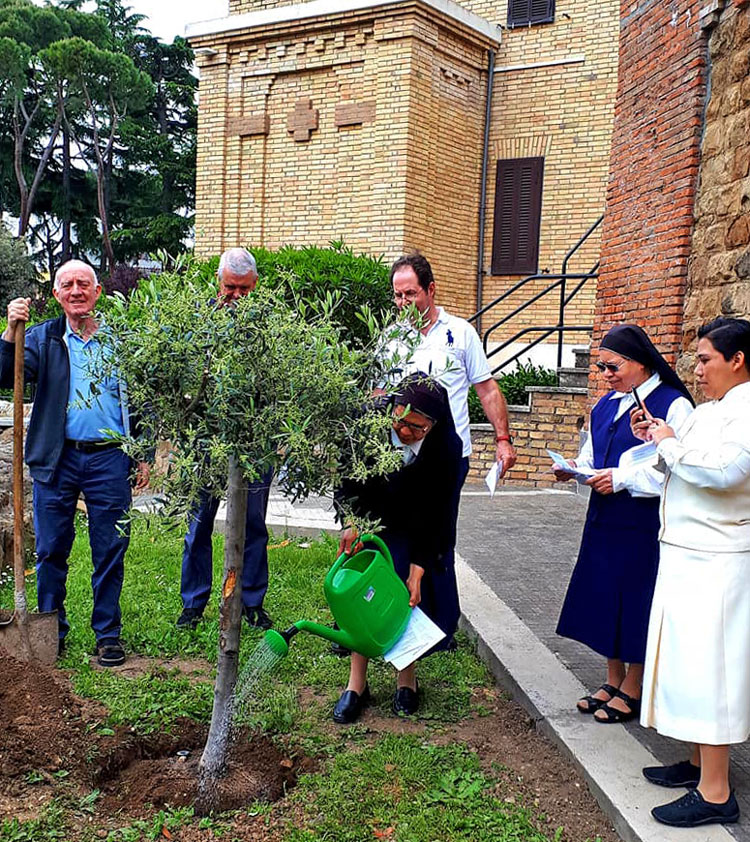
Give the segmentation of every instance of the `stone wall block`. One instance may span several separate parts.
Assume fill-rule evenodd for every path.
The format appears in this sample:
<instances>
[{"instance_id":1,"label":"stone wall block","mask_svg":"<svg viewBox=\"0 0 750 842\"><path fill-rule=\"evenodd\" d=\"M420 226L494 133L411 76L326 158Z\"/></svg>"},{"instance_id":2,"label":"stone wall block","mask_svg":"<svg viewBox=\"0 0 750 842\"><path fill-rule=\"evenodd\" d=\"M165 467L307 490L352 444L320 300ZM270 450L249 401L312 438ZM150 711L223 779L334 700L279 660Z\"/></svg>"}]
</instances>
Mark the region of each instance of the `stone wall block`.
<instances>
[{"instance_id":1,"label":"stone wall block","mask_svg":"<svg viewBox=\"0 0 750 842\"><path fill-rule=\"evenodd\" d=\"M735 52L731 60L730 71L731 75L734 80L743 81L750 73L750 44L746 44L741 50Z\"/></svg>"},{"instance_id":2,"label":"stone wall block","mask_svg":"<svg viewBox=\"0 0 750 842\"><path fill-rule=\"evenodd\" d=\"M750 280L750 247L741 254L734 267L739 278Z\"/></svg>"},{"instance_id":3,"label":"stone wall block","mask_svg":"<svg viewBox=\"0 0 750 842\"><path fill-rule=\"evenodd\" d=\"M711 285L719 284L733 278L735 259L731 253L720 253L709 257L706 281ZM704 294L705 298L714 297L714 289L709 292L707 290ZM718 300L714 306L718 309Z\"/></svg>"},{"instance_id":4,"label":"stone wall block","mask_svg":"<svg viewBox=\"0 0 750 842\"><path fill-rule=\"evenodd\" d=\"M738 81L730 87L728 91L723 95L722 101L721 116L727 116L739 112L742 108L745 102L742 90L743 81Z\"/></svg>"},{"instance_id":5,"label":"stone wall block","mask_svg":"<svg viewBox=\"0 0 750 842\"><path fill-rule=\"evenodd\" d=\"M743 179L750 175L750 145L734 148L732 164L730 168L730 175L733 180Z\"/></svg>"},{"instance_id":6,"label":"stone wall block","mask_svg":"<svg viewBox=\"0 0 750 842\"><path fill-rule=\"evenodd\" d=\"M704 161L701 177L712 185L725 185L732 181L729 169L729 156L725 154L713 156L710 160Z\"/></svg>"},{"instance_id":7,"label":"stone wall block","mask_svg":"<svg viewBox=\"0 0 750 842\"><path fill-rule=\"evenodd\" d=\"M712 30L708 43L711 60L715 62L724 56L730 54L735 38L735 32L733 27L719 26Z\"/></svg>"},{"instance_id":8,"label":"stone wall block","mask_svg":"<svg viewBox=\"0 0 750 842\"><path fill-rule=\"evenodd\" d=\"M709 227L705 233L705 239L703 245L706 251L713 251L724 246L726 235L727 237L727 225L724 223L719 223ZM695 246L697 237L694 241L694 248Z\"/></svg>"},{"instance_id":9,"label":"stone wall block","mask_svg":"<svg viewBox=\"0 0 750 842\"><path fill-rule=\"evenodd\" d=\"M722 149L725 137L723 127L719 122L708 125L705 131L702 146L702 154L705 161L717 154ZM720 98L712 96L711 103L720 101Z\"/></svg>"},{"instance_id":10,"label":"stone wall block","mask_svg":"<svg viewBox=\"0 0 750 842\"><path fill-rule=\"evenodd\" d=\"M727 248L734 249L746 245L750 242L750 213L739 217L732 223L727 232L726 241Z\"/></svg>"},{"instance_id":11,"label":"stone wall block","mask_svg":"<svg viewBox=\"0 0 750 842\"><path fill-rule=\"evenodd\" d=\"M747 41L750 41L750 0L734 0L737 7L744 7L744 11L737 14L735 29L735 44L740 45Z\"/></svg>"},{"instance_id":12,"label":"stone wall block","mask_svg":"<svg viewBox=\"0 0 750 842\"><path fill-rule=\"evenodd\" d=\"M737 316L743 317L750 313L750 283L739 282L734 284L726 290L722 303L722 313L726 315Z\"/></svg>"}]
</instances>

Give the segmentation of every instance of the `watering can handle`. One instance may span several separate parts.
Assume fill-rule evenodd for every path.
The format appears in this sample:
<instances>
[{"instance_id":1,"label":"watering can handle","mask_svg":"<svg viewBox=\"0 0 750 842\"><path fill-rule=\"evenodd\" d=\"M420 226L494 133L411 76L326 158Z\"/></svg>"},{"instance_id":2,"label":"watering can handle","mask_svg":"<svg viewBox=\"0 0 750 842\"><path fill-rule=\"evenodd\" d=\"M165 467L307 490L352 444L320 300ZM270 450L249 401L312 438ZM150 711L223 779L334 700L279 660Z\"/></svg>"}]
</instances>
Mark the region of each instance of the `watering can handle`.
<instances>
[{"instance_id":1,"label":"watering can handle","mask_svg":"<svg viewBox=\"0 0 750 842\"><path fill-rule=\"evenodd\" d=\"M374 543L380 550L384 556L390 563L393 567L393 560L387 545L378 536L369 533L360 536L359 543ZM326 581L331 581L345 561L350 557L346 553L342 553L336 560L328 572L326 577Z\"/></svg>"}]
</instances>

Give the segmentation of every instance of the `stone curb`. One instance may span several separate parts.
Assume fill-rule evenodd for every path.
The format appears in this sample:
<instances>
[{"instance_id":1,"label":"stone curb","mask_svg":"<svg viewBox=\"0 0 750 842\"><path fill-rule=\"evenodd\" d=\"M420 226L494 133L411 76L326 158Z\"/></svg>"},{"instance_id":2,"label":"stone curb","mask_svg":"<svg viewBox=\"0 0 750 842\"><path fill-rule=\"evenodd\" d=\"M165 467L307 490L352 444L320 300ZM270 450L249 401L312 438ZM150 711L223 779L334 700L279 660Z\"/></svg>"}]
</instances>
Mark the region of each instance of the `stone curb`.
<instances>
[{"instance_id":1,"label":"stone curb","mask_svg":"<svg viewBox=\"0 0 750 842\"><path fill-rule=\"evenodd\" d=\"M572 760L586 781L598 803L611 820L617 832L625 842L731 842L734 838L725 828L716 825L697 829L676 829L657 824L650 814L651 808L677 797L684 791L661 789L650 784L640 775L643 766L660 765L659 761L624 728L603 726L574 711L574 701L589 691L581 683L458 555L456 568L462 607L461 627L476 640L479 655L487 664L500 686L528 711L535 720L538 729Z\"/></svg>"}]
</instances>

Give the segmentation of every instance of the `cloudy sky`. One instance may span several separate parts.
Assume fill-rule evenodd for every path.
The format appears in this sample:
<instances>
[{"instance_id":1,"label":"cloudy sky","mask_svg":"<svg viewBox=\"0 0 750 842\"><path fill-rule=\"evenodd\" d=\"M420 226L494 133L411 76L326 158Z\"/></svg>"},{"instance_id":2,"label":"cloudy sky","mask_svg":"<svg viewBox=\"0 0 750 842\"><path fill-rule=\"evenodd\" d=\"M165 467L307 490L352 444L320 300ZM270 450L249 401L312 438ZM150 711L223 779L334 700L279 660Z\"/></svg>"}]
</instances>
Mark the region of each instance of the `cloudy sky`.
<instances>
[{"instance_id":1,"label":"cloudy sky","mask_svg":"<svg viewBox=\"0 0 750 842\"><path fill-rule=\"evenodd\" d=\"M176 35L184 35L185 24L198 21L223 17L228 14L228 0L213 0L207 4L204 0L126 0L134 12L147 16L148 20L144 21L144 26L164 41L171 42ZM44 5L44 0L33 0L39 5Z\"/></svg>"},{"instance_id":2,"label":"cloudy sky","mask_svg":"<svg viewBox=\"0 0 750 842\"><path fill-rule=\"evenodd\" d=\"M228 12L228 0L214 0L208 3L203 0L128 0L128 4L133 7L133 11L147 16L148 20L144 21L144 25L155 35L170 43L176 35L184 35L185 24L203 20L224 17Z\"/></svg>"}]
</instances>

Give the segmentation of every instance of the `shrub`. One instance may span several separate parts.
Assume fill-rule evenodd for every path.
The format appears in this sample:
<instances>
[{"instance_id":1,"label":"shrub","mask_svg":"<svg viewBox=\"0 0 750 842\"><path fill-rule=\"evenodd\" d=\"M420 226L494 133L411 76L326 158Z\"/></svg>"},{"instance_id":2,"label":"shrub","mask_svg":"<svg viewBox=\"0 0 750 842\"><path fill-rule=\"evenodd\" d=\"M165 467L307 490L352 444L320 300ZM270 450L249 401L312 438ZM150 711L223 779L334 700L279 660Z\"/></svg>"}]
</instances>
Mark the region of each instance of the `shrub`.
<instances>
[{"instance_id":1,"label":"shrub","mask_svg":"<svg viewBox=\"0 0 750 842\"><path fill-rule=\"evenodd\" d=\"M527 386L555 386L558 382L558 377L555 371L541 366L537 367L532 362L524 363L517 361L515 371L504 374L497 378L498 385L503 393L509 405L524 405L528 403ZM469 413L471 423L488 423L477 392L472 388L469 393Z\"/></svg>"},{"instance_id":2,"label":"shrub","mask_svg":"<svg viewBox=\"0 0 750 842\"><path fill-rule=\"evenodd\" d=\"M32 260L28 255L24 241L18 238L13 237L4 224L0 223L0 310L4 318L8 302L14 298L21 296L32 296L37 280L37 273Z\"/></svg>"},{"instance_id":3,"label":"shrub","mask_svg":"<svg viewBox=\"0 0 750 842\"><path fill-rule=\"evenodd\" d=\"M348 340L360 344L368 340L370 332L360 316L360 307L367 306L379 321L393 310L392 290L389 278L389 269L381 257L375 258L362 254L358 255L338 241L326 248L312 247L295 248L288 245L274 252L260 247L247 246L256 259L260 284L277 290L292 307L300 300L318 301L331 296L335 299L333 321L345 330ZM218 266L218 256L206 263L201 273L206 280L212 279Z\"/></svg>"}]
</instances>

